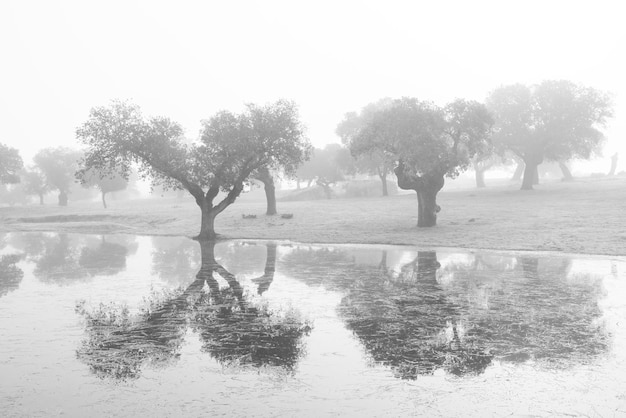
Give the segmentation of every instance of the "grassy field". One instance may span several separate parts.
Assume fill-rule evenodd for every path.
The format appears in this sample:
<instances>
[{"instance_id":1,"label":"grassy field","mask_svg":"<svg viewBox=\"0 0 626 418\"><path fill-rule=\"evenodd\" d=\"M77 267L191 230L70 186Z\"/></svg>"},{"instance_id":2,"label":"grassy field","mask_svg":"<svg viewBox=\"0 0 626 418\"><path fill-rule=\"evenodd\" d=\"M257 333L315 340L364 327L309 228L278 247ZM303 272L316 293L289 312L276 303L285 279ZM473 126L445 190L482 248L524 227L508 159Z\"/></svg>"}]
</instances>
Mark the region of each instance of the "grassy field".
<instances>
[{"instance_id":1,"label":"grassy field","mask_svg":"<svg viewBox=\"0 0 626 418\"><path fill-rule=\"evenodd\" d=\"M244 195L216 219L216 230L226 238L252 238L289 240L301 242L407 244L423 247L456 247L482 249L557 251L561 252L612 255L626 255L626 178L622 177L578 179L570 183L555 181L539 185L532 191L520 191L518 185L502 182L486 189L448 187L439 194L438 202L442 207L436 228L416 228L417 204L414 193L388 197L278 202L279 213L293 213L293 219L264 216L265 205L260 191ZM121 201L110 200L108 209L103 209L98 202L79 202L63 208L51 204L0 208L0 231L55 231L97 233L127 233L145 235L197 235L201 214L192 199L158 198ZM242 219L243 214L256 214L255 219Z\"/></svg>"}]
</instances>

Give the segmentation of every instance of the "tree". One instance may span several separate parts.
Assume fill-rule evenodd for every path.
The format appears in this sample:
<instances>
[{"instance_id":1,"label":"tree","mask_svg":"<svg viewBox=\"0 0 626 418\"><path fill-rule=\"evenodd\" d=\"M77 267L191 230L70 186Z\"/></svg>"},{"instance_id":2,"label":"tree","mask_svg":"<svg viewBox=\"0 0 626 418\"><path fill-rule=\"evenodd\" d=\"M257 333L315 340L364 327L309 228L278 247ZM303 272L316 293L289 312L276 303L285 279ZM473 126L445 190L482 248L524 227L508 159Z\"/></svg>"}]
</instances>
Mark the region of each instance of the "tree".
<instances>
[{"instance_id":1,"label":"tree","mask_svg":"<svg viewBox=\"0 0 626 418\"><path fill-rule=\"evenodd\" d=\"M12 184L20 182L19 172L23 166L23 162L19 154L18 150L7 146L3 144L0 144L0 184Z\"/></svg>"},{"instance_id":2,"label":"tree","mask_svg":"<svg viewBox=\"0 0 626 418\"><path fill-rule=\"evenodd\" d=\"M615 175L615 171L616 171L619 154L617 152L613 154L611 158L611 165L610 170L608 174L608 176L611 176Z\"/></svg>"},{"instance_id":3,"label":"tree","mask_svg":"<svg viewBox=\"0 0 626 418\"><path fill-rule=\"evenodd\" d=\"M92 108L88 121L77 129L77 137L88 147L82 170L93 168L108 174L117 171L126 179L129 175L132 164L136 164L142 177L150 177L155 185L187 190L194 198L201 211L201 227L197 240L211 240L216 238L214 223L216 216L233 203L242 191L244 183L261 167L272 169L295 167L308 156L310 146L300 123L296 106L293 102L280 100L272 104L264 106L249 104L240 115L223 110L204 122L199 142L190 145L184 143L182 126L164 117L143 118L138 106L114 100L110 106ZM213 204L220 191L227 194L219 203Z\"/></svg>"},{"instance_id":4,"label":"tree","mask_svg":"<svg viewBox=\"0 0 626 418\"><path fill-rule=\"evenodd\" d=\"M362 155L377 150L393 157L398 186L403 189L416 191L418 203L418 227L428 227L436 225L437 213L440 209L436 202L436 195L443 186L445 176L453 178L469 166L472 157L488 146L492 120L484 105L473 101L457 100L442 108L428 102L421 102L414 98L401 98L393 101L389 107L377 110L353 137L351 144L351 149L354 155Z\"/></svg>"},{"instance_id":5,"label":"tree","mask_svg":"<svg viewBox=\"0 0 626 418\"><path fill-rule=\"evenodd\" d=\"M518 84L501 87L492 92L486 102L495 119L494 141L499 147L511 151L524 161L525 167L521 190L531 190L538 165L546 159L554 161L563 161L573 158L589 158L593 152L597 151L604 140L604 136L601 130L612 115L612 104L609 96L594 89L580 86L568 81L546 81L530 87Z\"/></svg>"},{"instance_id":6,"label":"tree","mask_svg":"<svg viewBox=\"0 0 626 418\"><path fill-rule=\"evenodd\" d=\"M340 122L336 129L336 133L341 139L344 145L350 148L355 137L360 131L371 119L375 115L378 110L389 108L393 102L390 98L385 98L364 107L360 113L352 112L346 113L342 122ZM356 158L355 165L356 171L370 175L377 175L380 179L382 183L382 196L388 196L387 181L387 176L393 171L395 159L393 155L376 148L372 148L368 153L361 154Z\"/></svg>"},{"instance_id":7,"label":"tree","mask_svg":"<svg viewBox=\"0 0 626 418\"><path fill-rule=\"evenodd\" d=\"M68 195L71 186L74 182L74 175L78 167L78 161L81 157L81 152L79 151L64 147L50 148L43 149L36 154L33 159L36 165L45 177L46 183L51 189L59 191L58 201L60 206L67 206L68 200Z\"/></svg>"},{"instance_id":8,"label":"tree","mask_svg":"<svg viewBox=\"0 0 626 418\"><path fill-rule=\"evenodd\" d=\"M33 168L22 171L22 182L24 193L28 195L35 195L39 197L40 204L43 205L44 203L44 195L50 191L50 187L47 183L44 175L38 168L34 167Z\"/></svg>"},{"instance_id":9,"label":"tree","mask_svg":"<svg viewBox=\"0 0 626 418\"><path fill-rule=\"evenodd\" d=\"M300 173L299 178L313 180L324 189L325 195L329 200L332 196L332 192L331 185L343 179L343 173L346 169L345 160L346 155L342 151L346 150L338 144L327 144L324 149L315 148L312 153L310 160L304 163L297 172ZM302 173L307 173L305 178Z\"/></svg>"},{"instance_id":10,"label":"tree","mask_svg":"<svg viewBox=\"0 0 626 418\"><path fill-rule=\"evenodd\" d=\"M107 193L124 190L127 186L129 181L118 173L114 172L109 174L103 173L95 169L91 169L87 170L80 170L75 174L83 186L87 188L92 187L97 187L101 193L101 197L104 208L107 208L106 199L105 197Z\"/></svg>"}]
</instances>

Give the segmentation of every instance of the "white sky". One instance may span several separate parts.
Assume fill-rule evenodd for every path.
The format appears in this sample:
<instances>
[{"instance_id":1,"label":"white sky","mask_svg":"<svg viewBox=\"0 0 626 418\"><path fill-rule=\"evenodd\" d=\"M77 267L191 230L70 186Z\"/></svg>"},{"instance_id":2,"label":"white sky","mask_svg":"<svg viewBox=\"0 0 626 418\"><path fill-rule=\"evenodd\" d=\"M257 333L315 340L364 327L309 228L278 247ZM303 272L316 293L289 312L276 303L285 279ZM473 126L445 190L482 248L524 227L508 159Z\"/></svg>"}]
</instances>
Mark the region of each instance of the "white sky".
<instances>
[{"instance_id":1,"label":"white sky","mask_svg":"<svg viewBox=\"0 0 626 418\"><path fill-rule=\"evenodd\" d=\"M626 161L626 22L619 1L388 1L168 1L49 1L1 0L0 11L0 142L20 149L27 163L39 148L61 145L77 147L74 128L86 120L90 107L107 104L112 98L131 99L148 114L168 116L186 126L187 137L196 138L201 121L221 109L240 110L244 102L264 103L281 98L294 99L300 106L301 116L315 145L339 141L333 130L344 114L382 97L413 96L443 104L457 97L481 100L498 85L519 82L531 84L546 79L565 79L615 93L616 114L609 129L605 158L618 150Z\"/></svg>"}]
</instances>

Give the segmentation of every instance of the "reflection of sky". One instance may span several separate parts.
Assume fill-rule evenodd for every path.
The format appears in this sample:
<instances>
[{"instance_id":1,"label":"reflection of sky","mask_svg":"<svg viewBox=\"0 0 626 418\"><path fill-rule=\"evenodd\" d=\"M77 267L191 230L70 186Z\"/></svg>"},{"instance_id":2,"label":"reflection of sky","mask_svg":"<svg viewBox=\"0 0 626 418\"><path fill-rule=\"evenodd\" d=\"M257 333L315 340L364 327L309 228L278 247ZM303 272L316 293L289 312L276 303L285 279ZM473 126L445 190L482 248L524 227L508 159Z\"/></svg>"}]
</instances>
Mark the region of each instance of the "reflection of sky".
<instances>
[{"instance_id":1,"label":"reflection of sky","mask_svg":"<svg viewBox=\"0 0 626 418\"><path fill-rule=\"evenodd\" d=\"M169 367L144 369L142 378L130 384L114 384L96 379L76 357L76 350L84 337L83 324L74 310L77 301L85 299L87 306L94 307L101 303L127 304L132 312L137 312L151 293L191 283L195 275L180 283L169 282L151 268L155 248L151 237L136 237L137 251L128 254L124 271L111 275L80 279L64 285L40 281L33 274L36 260L30 257L19 262L25 276L19 288L0 299L0 363L0 405L8 405L9 415L30 416L52 412L75 416L95 411L103 415L200 415L208 412L232 415L232 406L237 404L240 415L266 415L373 414L394 416L407 415L450 415L463 411L464 415L483 416L486 412L540 415L548 412L583 414L594 408L600 413L626 409L625 401L617 396L626 383L621 371L626 368L626 260L603 260L596 257L571 260L566 277L568 282L601 280L605 291L599 303L602 310L602 319L613 334L613 350L606 356L558 373L528 364L514 365L496 361L481 376L452 379L439 372L410 382L399 380L385 367L377 366L337 313L337 307L350 290L333 285L333 269L328 266L309 266L307 274L320 276L317 287L281 271L282 263L295 247L278 245L276 271L268 291L258 297L253 278L263 275L267 246L226 241L216 245L216 259L237 276L251 298L279 312L294 309L313 323L313 332L304 339L305 353L292 376L278 371L224 368L201 351L202 344L197 334L188 329L177 363ZM377 269L385 250L387 268L396 272L416 258L417 250L389 246L353 248L342 246L336 248L355 264ZM456 289L454 265L468 265L476 254L439 251L436 256L440 265L436 282L445 288ZM501 263L512 271L520 267L498 254L480 253L486 263ZM20 252L19 246L12 246L10 235L7 244L1 251ZM241 249L247 261L237 270L236 259ZM449 325L440 331L443 336L452 332ZM466 323L459 322L460 331L465 332Z\"/></svg>"}]
</instances>

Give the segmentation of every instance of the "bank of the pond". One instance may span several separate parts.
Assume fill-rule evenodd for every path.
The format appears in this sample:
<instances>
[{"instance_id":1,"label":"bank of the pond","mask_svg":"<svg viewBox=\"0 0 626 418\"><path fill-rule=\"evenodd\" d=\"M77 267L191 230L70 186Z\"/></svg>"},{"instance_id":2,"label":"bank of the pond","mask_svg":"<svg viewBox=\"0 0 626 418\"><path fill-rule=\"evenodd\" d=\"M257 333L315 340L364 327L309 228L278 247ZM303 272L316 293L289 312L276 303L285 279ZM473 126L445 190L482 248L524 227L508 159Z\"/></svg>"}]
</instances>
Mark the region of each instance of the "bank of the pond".
<instances>
[{"instance_id":1,"label":"bank of the pond","mask_svg":"<svg viewBox=\"0 0 626 418\"><path fill-rule=\"evenodd\" d=\"M534 250L589 254L626 255L626 177L576 179L573 183L551 182L538 186L532 191L520 191L518 185L506 184L484 189L445 190L440 193L438 201L442 208L436 228L416 228L417 203L414 193L388 197L279 202L279 213L294 214L290 219L264 215L265 205L258 192L243 196L216 219L217 232L228 238L283 239L301 242L336 243L407 244L428 247L451 247L508 250ZM189 197L181 199L169 198L122 201L111 200L109 209L104 209L96 202L78 202L64 208L51 205L0 208L1 229L5 231L51 231L193 236L198 232L200 217L199 209ZM242 215L257 215L253 219Z\"/></svg>"}]
</instances>

